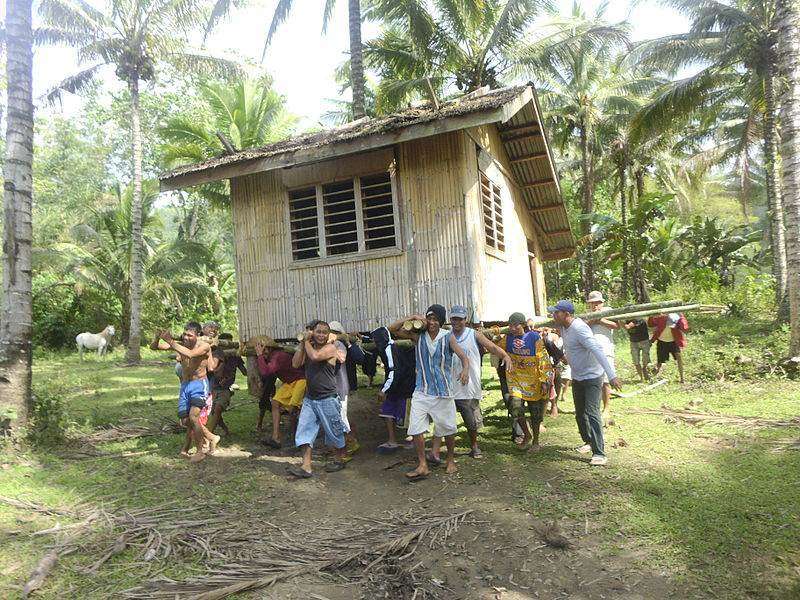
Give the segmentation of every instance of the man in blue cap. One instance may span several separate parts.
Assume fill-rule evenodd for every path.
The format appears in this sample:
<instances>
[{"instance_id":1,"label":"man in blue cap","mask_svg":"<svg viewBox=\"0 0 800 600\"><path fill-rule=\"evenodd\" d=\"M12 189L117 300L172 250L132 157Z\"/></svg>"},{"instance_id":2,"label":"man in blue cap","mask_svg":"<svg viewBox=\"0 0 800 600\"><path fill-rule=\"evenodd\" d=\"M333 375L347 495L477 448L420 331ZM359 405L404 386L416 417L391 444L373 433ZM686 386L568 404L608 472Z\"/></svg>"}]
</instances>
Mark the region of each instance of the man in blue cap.
<instances>
[{"instance_id":1,"label":"man in blue cap","mask_svg":"<svg viewBox=\"0 0 800 600\"><path fill-rule=\"evenodd\" d=\"M614 368L606 358L604 350L595 338L591 329L583 320L574 316L575 308L570 300L561 300L555 305L547 309L560 328L564 345L563 349L572 371L572 386L576 420L584 444L575 450L583 454L592 452L591 465L602 466L608 463L604 450L603 428L600 408L604 374L607 376L611 387L620 391L622 382L617 378Z\"/></svg>"}]
</instances>

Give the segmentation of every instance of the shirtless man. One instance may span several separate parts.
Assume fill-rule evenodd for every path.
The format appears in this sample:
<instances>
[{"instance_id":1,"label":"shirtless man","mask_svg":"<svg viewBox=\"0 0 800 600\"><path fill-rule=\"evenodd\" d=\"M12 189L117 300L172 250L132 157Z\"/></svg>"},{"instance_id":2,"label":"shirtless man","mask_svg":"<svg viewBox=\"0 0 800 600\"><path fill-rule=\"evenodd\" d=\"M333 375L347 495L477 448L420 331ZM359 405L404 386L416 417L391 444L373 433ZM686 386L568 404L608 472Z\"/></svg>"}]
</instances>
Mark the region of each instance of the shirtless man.
<instances>
[{"instance_id":1,"label":"shirtless man","mask_svg":"<svg viewBox=\"0 0 800 600\"><path fill-rule=\"evenodd\" d=\"M196 444L197 453L189 459L193 462L199 462L215 452L220 437L210 432L201 421L201 411L207 408L207 402L210 390L207 374L216 367L216 360L212 355L210 345L206 342L198 340L201 330L200 324L196 322L188 322L185 326L181 344L174 340L169 332L165 330L159 332L158 349L175 351L180 357L182 373L178 407L178 415L183 425L188 427L190 435ZM188 449L184 448L182 455L188 456Z\"/></svg>"}]
</instances>

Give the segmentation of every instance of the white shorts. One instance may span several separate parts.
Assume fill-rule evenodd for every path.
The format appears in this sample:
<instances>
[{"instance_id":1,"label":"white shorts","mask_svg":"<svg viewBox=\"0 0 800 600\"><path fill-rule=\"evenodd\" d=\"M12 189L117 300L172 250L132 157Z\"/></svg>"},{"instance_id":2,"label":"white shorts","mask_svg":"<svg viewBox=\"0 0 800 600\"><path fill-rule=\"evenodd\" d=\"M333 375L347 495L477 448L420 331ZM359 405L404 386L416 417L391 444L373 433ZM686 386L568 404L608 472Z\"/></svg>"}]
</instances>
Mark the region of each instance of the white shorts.
<instances>
[{"instance_id":1,"label":"white shorts","mask_svg":"<svg viewBox=\"0 0 800 600\"><path fill-rule=\"evenodd\" d=\"M343 423L344 427L344 433L350 433L351 429L348 418L347 414L348 398L346 395L340 402L341 406L341 419Z\"/></svg>"},{"instance_id":2,"label":"white shorts","mask_svg":"<svg viewBox=\"0 0 800 600\"><path fill-rule=\"evenodd\" d=\"M562 363L560 376L562 380L570 380L572 379L571 370L571 366L569 365L563 365Z\"/></svg>"},{"instance_id":3,"label":"white shorts","mask_svg":"<svg viewBox=\"0 0 800 600\"><path fill-rule=\"evenodd\" d=\"M608 361L611 367L615 369L615 358L612 354L612 356L607 355L606 358ZM604 372L603 377L603 383L605 384L610 384L607 373Z\"/></svg>"},{"instance_id":4,"label":"white shorts","mask_svg":"<svg viewBox=\"0 0 800 600\"><path fill-rule=\"evenodd\" d=\"M434 425L434 435L438 437L452 435L457 432L456 407L454 399L450 397L440 397L430 396L416 390L412 395L410 415L408 422L408 434L413 436L427 433L431 420Z\"/></svg>"}]
</instances>

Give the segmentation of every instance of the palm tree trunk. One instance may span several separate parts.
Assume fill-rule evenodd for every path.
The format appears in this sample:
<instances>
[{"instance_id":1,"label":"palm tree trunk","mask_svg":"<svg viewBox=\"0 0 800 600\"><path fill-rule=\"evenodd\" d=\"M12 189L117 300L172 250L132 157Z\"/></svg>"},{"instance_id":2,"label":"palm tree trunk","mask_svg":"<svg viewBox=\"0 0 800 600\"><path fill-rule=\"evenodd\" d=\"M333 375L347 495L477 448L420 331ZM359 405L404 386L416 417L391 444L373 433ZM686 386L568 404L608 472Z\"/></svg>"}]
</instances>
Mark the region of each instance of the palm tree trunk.
<instances>
[{"instance_id":1,"label":"palm tree trunk","mask_svg":"<svg viewBox=\"0 0 800 600\"><path fill-rule=\"evenodd\" d=\"M633 271L632 276L634 292L634 298L637 303L646 303L650 302L650 297L646 282L642 265L642 257L639 250L640 244L635 242L632 254ZM638 167L633 173L635 185L636 200L637 206L644 194L644 170ZM637 237L641 238L644 233L639 226L637 233ZM633 211L633 205L630 210Z\"/></svg>"},{"instance_id":2,"label":"palm tree trunk","mask_svg":"<svg viewBox=\"0 0 800 600\"><path fill-rule=\"evenodd\" d=\"M770 243L772 250L772 272L775 279L776 305L778 309L780 320L784 321L788 320L788 302L786 278L786 253L783 209L779 176L776 167L776 149L775 120L776 114L774 90L774 74L772 65L768 65L765 80L764 160L765 174L765 187L770 225Z\"/></svg>"},{"instance_id":3,"label":"palm tree trunk","mask_svg":"<svg viewBox=\"0 0 800 600\"><path fill-rule=\"evenodd\" d=\"M26 424L31 402L31 353L32 307L31 266L32 222L31 218L32 204L33 115L32 88L32 0L7 0L6 12L7 123L4 174L3 283L3 296L0 319L0 428L19 427Z\"/></svg>"},{"instance_id":4,"label":"palm tree trunk","mask_svg":"<svg viewBox=\"0 0 800 600\"><path fill-rule=\"evenodd\" d=\"M622 230L621 250L622 266L623 264L622 275L621 294L624 300L627 300L629 296L629 288L630 274L628 248L627 229L628 220L626 192L627 184L625 159L620 159L617 166L620 189L620 203Z\"/></svg>"},{"instance_id":5,"label":"palm tree trunk","mask_svg":"<svg viewBox=\"0 0 800 600\"><path fill-rule=\"evenodd\" d=\"M780 62L786 83L785 90L781 105L781 134L782 184L783 202L785 214L787 265L787 288L790 310L790 351L793 356L800 355L800 0L781 0L779 7L780 13L779 27L780 51Z\"/></svg>"},{"instance_id":6,"label":"palm tree trunk","mask_svg":"<svg viewBox=\"0 0 800 600\"><path fill-rule=\"evenodd\" d=\"M130 325L126 361L130 363L138 363L141 357L140 352L141 306L143 270L142 203L142 144L140 114L138 78L134 76L129 83L129 88L131 96L131 116L133 159L133 191L131 209L131 232L132 240L130 274Z\"/></svg>"},{"instance_id":7,"label":"palm tree trunk","mask_svg":"<svg viewBox=\"0 0 800 600\"><path fill-rule=\"evenodd\" d=\"M581 211L583 218L581 223L582 237L587 240L582 253L581 270L582 282L584 293L588 294L594 287L594 273L593 244L590 237L591 231L591 225L587 216L593 212L593 197L591 181L588 135L586 124L582 121L580 125L580 144L582 179L582 198Z\"/></svg>"},{"instance_id":8,"label":"palm tree trunk","mask_svg":"<svg viewBox=\"0 0 800 600\"><path fill-rule=\"evenodd\" d=\"M353 118L358 119L365 116L365 82L363 64L363 58L361 34L361 19L360 0L349 0L349 26L351 74L350 74L352 94Z\"/></svg>"}]
</instances>

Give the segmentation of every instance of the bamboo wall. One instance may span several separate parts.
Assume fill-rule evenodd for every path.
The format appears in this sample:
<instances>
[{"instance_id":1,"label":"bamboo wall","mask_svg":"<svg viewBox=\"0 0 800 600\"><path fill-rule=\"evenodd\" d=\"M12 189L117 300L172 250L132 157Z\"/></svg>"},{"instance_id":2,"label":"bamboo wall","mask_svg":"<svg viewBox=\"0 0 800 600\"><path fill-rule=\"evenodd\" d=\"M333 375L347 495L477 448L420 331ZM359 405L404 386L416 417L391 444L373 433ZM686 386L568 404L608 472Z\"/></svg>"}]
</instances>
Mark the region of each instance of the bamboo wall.
<instances>
[{"instance_id":1,"label":"bamboo wall","mask_svg":"<svg viewBox=\"0 0 800 600\"><path fill-rule=\"evenodd\" d=\"M464 138L460 133L455 133L401 144L394 153L383 151L357 158L345 159L346 164L320 164L235 178L231 184L238 290L240 333L244 337L265 333L274 337L293 337L312 318L341 321L348 330L369 330L425 308L434 301L449 306L454 303L470 303L470 277L466 269L463 173ZM289 246L287 185L313 183L316 176L328 181L357 174L359 162L367 172L396 158L397 167L396 182L400 219L396 227L403 247L393 255L377 258L349 257L315 266L292 263Z\"/></svg>"},{"instance_id":2,"label":"bamboo wall","mask_svg":"<svg viewBox=\"0 0 800 600\"><path fill-rule=\"evenodd\" d=\"M311 165L244 176L231 181L240 335L245 338L263 333L278 338L293 337L312 318L341 321L347 330L369 330L425 308L435 302L445 305L462 304L475 309L478 317L485 320L502 320L517 309L533 315L534 307L525 231L515 209L514 188L495 164L487 173L504 188L503 209L506 243L505 261L485 253L481 203L478 188L476 140L501 161L507 161L494 126L470 131L450 133L401 144L393 149ZM332 181L387 168L396 164L395 182L400 222L395 225L401 247L383 252L379 257L349 256L307 264L291 261L287 189L293 186ZM545 289L542 279L539 294Z\"/></svg>"},{"instance_id":3,"label":"bamboo wall","mask_svg":"<svg viewBox=\"0 0 800 600\"><path fill-rule=\"evenodd\" d=\"M519 197L519 189L511 174L510 163L496 129L493 125L471 128L462 134L472 147L467 155L466 182L469 186L467 197L467 212L471 229L476 240L472 248L478 267L480 286L476 295L476 310L481 319L489 321L505 320L511 312L520 311L527 315L543 314L545 309L544 278L541 261L535 258L532 265L528 258L528 239L534 243L537 257L541 255L535 230L522 201ZM487 252L484 244L483 220L478 175L479 168L501 188L502 207L506 249L502 255ZM480 152L476 149L476 143L484 151Z\"/></svg>"}]
</instances>

